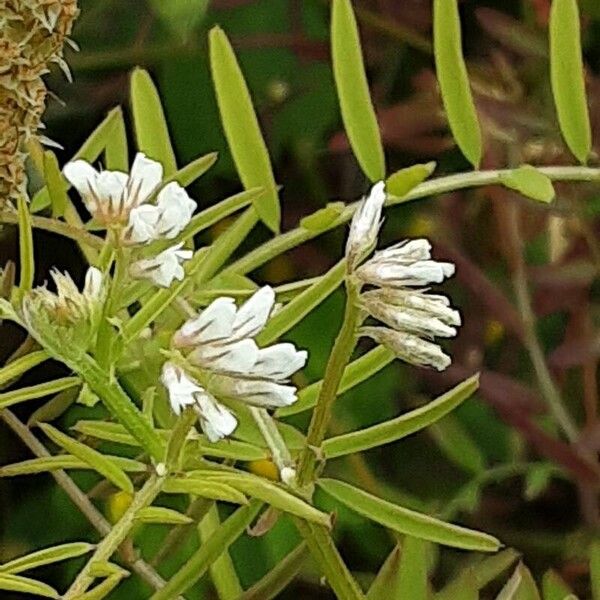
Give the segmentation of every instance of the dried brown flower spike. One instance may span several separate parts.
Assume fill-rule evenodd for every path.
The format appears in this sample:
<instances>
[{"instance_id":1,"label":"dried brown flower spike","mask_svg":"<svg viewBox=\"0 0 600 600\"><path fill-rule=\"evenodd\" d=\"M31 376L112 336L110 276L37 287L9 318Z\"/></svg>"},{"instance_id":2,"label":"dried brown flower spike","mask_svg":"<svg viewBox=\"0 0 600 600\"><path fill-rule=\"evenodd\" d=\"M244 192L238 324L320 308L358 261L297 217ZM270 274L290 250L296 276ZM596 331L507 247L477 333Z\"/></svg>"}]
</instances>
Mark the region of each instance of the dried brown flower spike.
<instances>
[{"instance_id":1,"label":"dried brown flower spike","mask_svg":"<svg viewBox=\"0 0 600 600\"><path fill-rule=\"evenodd\" d=\"M68 74L68 68L62 57L64 43L71 31L74 19L78 16L77 0L0 0L0 206L17 196L25 185L24 148L29 139L37 133L45 107L47 90L42 78L49 70L51 63L56 63Z\"/></svg>"}]
</instances>

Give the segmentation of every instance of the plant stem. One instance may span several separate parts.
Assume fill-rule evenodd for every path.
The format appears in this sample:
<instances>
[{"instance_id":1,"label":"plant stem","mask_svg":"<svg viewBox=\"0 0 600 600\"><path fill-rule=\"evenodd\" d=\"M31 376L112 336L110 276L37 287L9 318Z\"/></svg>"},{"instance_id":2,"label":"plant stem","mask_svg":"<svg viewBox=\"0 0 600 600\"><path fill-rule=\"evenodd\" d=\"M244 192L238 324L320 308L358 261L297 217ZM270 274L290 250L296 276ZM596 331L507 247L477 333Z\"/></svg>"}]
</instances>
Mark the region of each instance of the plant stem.
<instances>
[{"instance_id":1,"label":"plant stem","mask_svg":"<svg viewBox=\"0 0 600 600\"><path fill-rule=\"evenodd\" d=\"M344 316L342 324L327 363L322 383L315 408L313 412L306 440L307 444L301 456L298 472L298 484L301 489L312 482L316 460L315 452L321 445L325 437L331 416L332 409L342 377L356 344L356 330L360 315L358 304L359 287L349 279L346 284L347 296Z\"/></svg>"},{"instance_id":2,"label":"plant stem","mask_svg":"<svg viewBox=\"0 0 600 600\"><path fill-rule=\"evenodd\" d=\"M98 546L91 558L80 572L71 586L64 596L64 600L69 600L77 598L86 591L93 582L94 578L91 574L91 569L95 563L108 561L126 539L135 523L135 519L139 510L148 506L152 503L161 490L164 479L153 474L135 495L130 506L122 517L114 526Z\"/></svg>"},{"instance_id":3,"label":"plant stem","mask_svg":"<svg viewBox=\"0 0 600 600\"><path fill-rule=\"evenodd\" d=\"M550 411L558 424L562 429L570 442L576 441L579 435L578 430L571 416L567 411L565 407L559 391L554 382L546 363L545 357L535 330L535 315L532 307L522 249L523 244L518 221L518 208L513 205L507 207L507 226L512 251L510 255L513 281L517 303L523 325L524 335L524 342L530 357L541 391Z\"/></svg>"},{"instance_id":4,"label":"plant stem","mask_svg":"<svg viewBox=\"0 0 600 600\"><path fill-rule=\"evenodd\" d=\"M250 406L250 411L267 445L271 452L272 459L281 474L283 468L293 468L294 463L290 453L278 429L274 420L265 409Z\"/></svg>"},{"instance_id":5,"label":"plant stem","mask_svg":"<svg viewBox=\"0 0 600 600\"><path fill-rule=\"evenodd\" d=\"M52 476L75 505L101 535L106 536L111 530L111 525L96 508L85 493L84 494L64 470L51 471ZM34 435L27 426L20 421L10 410L6 409L0 412L0 416L11 430L20 438L36 457L46 457L51 455L45 447ZM141 559L128 564L138 575L155 589L162 587L165 582L151 566Z\"/></svg>"},{"instance_id":6,"label":"plant stem","mask_svg":"<svg viewBox=\"0 0 600 600\"><path fill-rule=\"evenodd\" d=\"M256 269L277 256L297 246L326 232L336 228L350 220L358 206L359 202L353 202L344 209L338 218L319 229L308 229L299 227L277 236L244 256L227 267L222 273L233 273L246 274ZM502 178L511 170L499 170L477 171L456 174L426 181L412 189L407 195L400 197L388 196L386 203L388 207L461 189L502 184ZM600 181L600 168L594 168L571 166L541 167L537 169L553 181L574 181L587 182Z\"/></svg>"}]
</instances>

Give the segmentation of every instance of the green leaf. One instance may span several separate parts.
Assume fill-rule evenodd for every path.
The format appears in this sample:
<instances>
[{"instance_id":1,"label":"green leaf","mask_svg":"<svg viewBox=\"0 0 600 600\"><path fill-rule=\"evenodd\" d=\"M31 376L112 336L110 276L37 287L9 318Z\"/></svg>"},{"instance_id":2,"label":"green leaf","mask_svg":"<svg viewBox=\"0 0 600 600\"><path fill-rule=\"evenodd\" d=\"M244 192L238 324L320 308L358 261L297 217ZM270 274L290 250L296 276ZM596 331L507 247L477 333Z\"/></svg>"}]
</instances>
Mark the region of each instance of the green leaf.
<instances>
[{"instance_id":1,"label":"green leaf","mask_svg":"<svg viewBox=\"0 0 600 600\"><path fill-rule=\"evenodd\" d=\"M176 161L169 134L166 120L158 92L148 72L137 67L131 74L131 104L133 115L135 135L138 149L149 157L160 162L163 166L165 177L169 177L177 171Z\"/></svg>"},{"instance_id":2,"label":"green leaf","mask_svg":"<svg viewBox=\"0 0 600 600\"><path fill-rule=\"evenodd\" d=\"M59 164L55 154L49 150L44 152L44 175L52 207L52 217L58 218L63 216L69 203L65 181L61 173Z\"/></svg>"},{"instance_id":3,"label":"green leaf","mask_svg":"<svg viewBox=\"0 0 600 600\"><path fill-rule=\"evenodd\" d=\"M435 600L442 598L445 600L478 600L480 586L478 586L476 578L470 569L466 569L453 581L452 594L438 594L435 596Z\"/></svg>"},{"instance_id":4,"label":"green leaf","mask_svg":"<svg viewBox=\"0 0 600 600\"><path fill-rule=\"evenodd\" d=\"M40 596L57 599L60 597L56 590L44 583L28 578L6 573L0 573L0 590L10 591L31 594L36 596Z\"/></svg>"},{"instance_id":5,"label":"green leaf","mask_svg":"<svg viewBox=\"0 0 600 600\"><path fill-rule=\"evenodd\" d=\"M202 480L198 478L190 477L185 478L172 478L166 481L162 491L166 493L176 493L191 494L210 499L225 501L237 504L247 504L247 499L245 495L232 486L222 482Z\"/></svg>"},{"instance_id":6,"label":"green leaf","mask_svg":"<svg viewBox=\"0 0 600 600\"><path fill-rule=\"evenodd\" d=\"M245 530L250 524L258 513L262 504L256 500L247 505L239 508L228 518L224 522L212 535L189 559L165 585L151 596L150 600L171 600L182 594L199 580L204 574L208 568Z\"/></svg>"},{"instance_id":7,"label":"green leaf","mask_svg":"<svg viewBox=\"0 0 600 600\"><path fill-rule=\"evenodd\" d=\"M94 545L83 542L73 542L46 548L12 560L4 564L0 565L0 573L9 573L16 574L31 569L76 557L86 554L94 549Z\"/></svg>"},{"instance_id":8,"label":"green leaf","mask_svg":"<svg viewBox=\"0 0 600 600\"><path fill-rule=\"evenodd\" d=\"M327 439L322 446L325 457L332 458L349 454L375 447L395 441L422 429L436 422L457 407L475 392L479 384L479 376L475 375L461 383L443 395L426 405L394 419L357 431Z\"/></svg>"},{"instance_id":9,"label":"green leaf","mask_svg":"<svg viewBox=\"0 0 600 600\"><path fill-rule=\"evenodd\" d=\"M437 75L441 94L449 125L458 146L464 155L475 168L479 166L482 154L482 141L480 128L472 96L465 64L462 53L461 28L457 0L434 0L433 9L434 51Z\"/></svg>"},{"instance_id":10,"label":"green leaf","mask_svg":"<svg viewBox=\"0 0 600 600\"><path fill-rule=\"evenodd\" d=\"M460 575L451 581L441 590L435 596L435 600L456 600L459 596L461 590L464 586L466 581L472 581L475 586L476 590L480 590L490 583L511 566L517 559L519 555L515 550L508 549L486 558L475 564L466 568Z\"/></svg>"},{"instance_id":11,"label":"green leaf","mask_svg":"<svg viewBox=\"0 0 600 600\"><path fill-rule=\"evenodd\" d=\"M303 566L309 554L306 543L302 542L282 559L265 575L242 594L238 600L270 600L274 598L290 584Z\"/></svg>"},{"instance_id":12,"label":"green leaf","mask_svg":"<svg viewBox=\"0 0 600 600\"><path fill-rule=\"evenodd\" d=\"M332 6L331 29L331 46L334 76L344 125L352 149L363 172L373 182L385 179L385 157L378 124L370 95L363 59L358 28L350 0L334 0Z\"/></svg>"},{"instance_id":13,"label":"green leaf","mask_svg":"<svg viewBox=\"0 0 600 600\"><path fill-rule=\"evenodd\" d=\"M573 593L569 587L556 572L551 569L544 574L542 581L542 588L543 600L564 600Z\"/></svg>"},{"instance_id":14,"label":"green leaf","mask_svg":"<svg viewBox=\"0 0 600 600\"><path fill-rule=\"evenodd\" d=\"M399 590L400 561L401 553L400 546L396 546L388 556L377 574L366 595L366 600L387 600L391 598L401 598Z\"/></svg>"},{"instance_id":15,"label":"green leaf","mask_svg":"<svg viewBox=\"0 0 600 600\"><path fill-rule=\"evenodd\" d=\"M398 578L398 598L410 598L413 600L428 600L429 596L427 572L428 563L427 556L427 544L421 539L410 536L406 536L403 541Z\"/></svg>"},{"instance_id":16,"label":"green leaf","mask_svg":"<svg viewBox=\"0 0 600 600\"><path fill-rule=\"evenodd\" d=\"M90 464L76 457L68 454L61 454L59 455L47 456L31 459L0 467L0 477L9 477L30 474L34 474L62 469L94 469ZM128 472L135 472L142 473L147 471L147 465L138 461L124 457L104 455L106 459L114 463L116 467Z\"/></svg>"},{"instance_id":17,"label":"green leaf","mask_svg":"<svg viewBox=\"0 0 600 600\"><path fill-rule=\"evenodd\" d=\"M145 523L155 523L162 524L183 525L194 522L190 517L175 510L163 507L150 506L141 509L136 515L136 520Z\"/></svg>"},{"instance_id":18,"label":"green leaf","mask_svg":"<svg viewBox=\"0 0 600 600\"><path fill-rule=\"evenodd\" d=\"M338 392L338 396L366 380L378 372L395 359L394 353L388 349L382 346L378 346L352 362L345 368ZM311 409L316 403L322 384L322 379L299 391L298 396L298 401L289 406L278 409L275 413L277 417L283 417L288 416Z\"/></svg>"},{"instance_id":19,"label":"green leaf","mask_svg":"<svg viewBox=\"0 0 600 600\"><path fill-rule=\"evenodd\" d=\"M122 490L132 494L135 492L131 481L124 471L117 466L109 459L101 453L78 441L68 436L46 423L40 423L39 426L49 438L66 451L90 465L90 467L97 471L116 486Z\"/></svg>"},{"instance_id":20,"label":"green leaf","mask_svg":"<svg viewBox=\"0 0 600 600\"><path fill-rule=\"evenodd\" d=\"M520 193L525 196L538 201L548 203L554 199L555 193L551 180L537 169L530 165L523 165L518 168L511 170L501 174L500 179L503 185Z\"/></svg>"},{"instance_id":21,"label":"green leaf","mask_svg":"<svg viewBox=\"0 0 600 600\"><path fill-rule=\"evenodd\" d=\"M8 384L26 372L45 361L49 359L49 355L43 350L41 350L32 352L17 359L0 368L0 388Z\"/></svg>"},{"instance_id":22,"label":"green leaf","mask_svg":"<svg viewBox=\"0 0 600 600\"><path fill-rule=\"evenodd\" d=\"M440 449L449 460L466 472L475 475L479 474L485 469L486 463L485 456L460 422L455 416L450 414L446 416L438 422L431 425L429 432Z\"/></svg>"},{"instance_id":23,"label":"green leaf","mask_svg":"<svg viewBox=\"0 0 600 600\"><path fill-rule=\"evenodd\" d=\"M19 240L20 273L19 286L19 293L22 294L31 290L33 285L35 269L35 264L31 218L28 204L24 197L20 195L17 202L18 216Z\"/></svg>"},{"instance_id":24,"label":"green leaf","mask_svg":"<svg viewBox=\"0 0 600 600\"><path fill-rule=\"evenodd\" d=\"M593 600L600 600L600 540L596 540L591 544L590 551L590 577L592 590L592 596Z\"/></svg>"},{"instance_id":25,"label":"green leaf","mask_svg":"<svg viewBox=\"0 0 600 600\"><path fill-rule=\"evenodd\" d=\"M323 208L318 210L300 220L300 227L311 230L318 231L324 230L340 216L345 208L345 204L342 202L333 202L328 204Z\"/></svg>"},{"instance_id":26,"label":"green leaf","mask_svg":"<svg viewBox=\"0 0 600 600\"><path fill-rule=\"evenodd\" d=\"M322 489L337 500L363 516L395 531L422 539L457 548L487 552L493 552L499 549L502 544L493 536L444 522L430 516L397 506L389 502L343 482L331 479L321 479L316 482Z\"/></svg>"},{"instance_id":27,"label":"green leaf","mask_svg":"<svg viewBox=\"0 0 600 600\"><path fill-rule=\"evenodd\" d=\"M400 170L392 174L386 181L386 189L389 194L400 198L408 194L411 190L431 176L436 167L436 163L433 161L425 164L417 164Z\"/></svg>"},{"instance_id":28,"label":"green leaf","mask_svg":"<svg viewBox=\"0 0 600 600\"><path fill-rule=\"evenodd\" d=\"M77 399L79 391L78 387L72 387L57 394L49 400L45 402L28 417L27 426L32 427L42 422L50 422L58 418L68 410Z\"/></svg>"},{"instance_id":29,"label":"green leaf","mask_svg":"<svg viewBox=\"0 0 600 600\"><path fill-rule=\"evenodd\" d=\"M520 563L509 580L505 585L497 596L496 600L541 600L534 580L529 570L521 563Z\"/></svg>"},{"instance_id":30,"label":"green leaf","mask_svg":"<svg viewBox=\"0 0 600 600\"><path fill-rule=\"evenodd\" d=\"M554 465L547 463L539 463L532 466L525 475L525 487L524 496L528 501L532 501L536 499L545 491L549 484L553 475L556 473L556 468Z\"/></svg>"},{"instance_id":31,"label":"green leaf","mask_svg":"<svg viewBox=\"0 0 600 600\"><path fill-rule=\"evenodd\" d=\"M238 473L230 473L218 471L207 471L203 470L194 472L198 476L204 479L225 484L235 488L247 495L261 500L280 510L301 518L327 527L331 526L330 517L312 506L300 498L295 496L282 487L265 479L248 474Z\"/></svg>"},{"instance_id":32,"label":"green leaf","mask_svg":"<svg viewBox=\"0 0 600 600\"><path fill-rule=\"evenodd\" d=\"M213 80L223 128L239 175L246 190L262 186L266 192L256 200L254 206L260 218L276 234L280 227L280 205L271 162L252 103L249 91L231 45L225 33L218 27L214 27L209 33L210 62Z\"/></svg>"},{"instance_id":33,"label":"green leaf","mask_svg":"<svg viewBox=\"0 0 600 600\"><path fill-rule=\"evenodd\" d=\"M126 573L116 573L106 578L106 579L91 590L78 596L78 600L101 600L106 597L112 592L124 577Z\"/></svg>"},{"instance_id":34,"label":"green leaf","mask_svg":"<svg viewBox=\"0 0 600 600\"><path fill-rule=\"evenodd\" d=\"M567 145L573 154L581 163L585 163L591 151L591 133L586 96L582 55L579 14L577 0L553 0L551 8L549 26L551 82L555 105L562 134Z\"/></svg>"},{"instance_id":35,"label":"green leaf","mask_svg":"<svg viewBox=\"0 0 600 600\"><path fill-rule=\"evenodd\" d=\"M204 174L217 162L218 155L215 151L199 157L175 172L164 180L162 187L174 181L178 183L183 187L187 187L194 182Z\"/></svg>"},{"instance_id":36,"label":"green leaf","mask_svg":"<svg viewBox=\"0 0 600 600\"><path fill-rule=\"evenodd\" d=\"M129 171L129 164L127 134L123 118L114 120L112 128L107 136L104 154L106 170L118 170L124 172Z\"/></svg>"},{"instance_id":37,"label":"green leaf","mask_svg":"<svg viewBox=\"0 0 600 600\"><path fill-rule=\"evenodd\" d=\"M77 377L64 377L44 383L5 392L0 394L0 409L6 408L13 405L21 402L39 398L57 393L81 384L81 380Z\"/></svg>"},{"instance_id":38,"label":"green leaf","mask_svg":"<svg viewBox=\"0 0 600 600\"><path fill-rule=\"evenodd\" d=\"M319 305L332 293L337 289L343 280L346 268L346 260L341 260L311 286L299 294L275 314L256 338L257 343L262 346L271 344L288 331Z\"/></svg>"}]
</instances>

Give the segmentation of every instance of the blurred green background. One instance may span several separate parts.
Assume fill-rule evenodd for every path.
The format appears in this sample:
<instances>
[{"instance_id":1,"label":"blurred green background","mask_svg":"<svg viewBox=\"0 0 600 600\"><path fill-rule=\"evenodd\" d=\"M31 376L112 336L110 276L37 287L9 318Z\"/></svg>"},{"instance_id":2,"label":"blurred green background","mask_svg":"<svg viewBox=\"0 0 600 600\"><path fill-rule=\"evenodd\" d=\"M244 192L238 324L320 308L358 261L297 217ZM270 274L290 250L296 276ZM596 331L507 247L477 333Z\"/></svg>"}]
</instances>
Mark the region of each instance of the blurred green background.
<instances>
[{"instance_id":1,"label":"blurred green background","mask_svg":"<svg viewBox=\"0 0 600 600\"><path fill-rule=\"evenodd\" d=\"M329 464L330 472L403 504L433 511L451 510L451 518L494 534L523 553L525 561L537 575L552 566L586 598L586 545L598 525L598 481L586 481L578 457L581 448L596 458L600 447L600 423L597 419L598 299L598 216L600 196L591 186L562 186L551 210L506 191L484 189L429 199L387 211L382 243L423 235L433 240L436 258L457 262L457 277L444 288L462 312L465 323L457 339L447 344L455 365L442 375L395 363L338 401L333 429L340 432L382 421L434 397L477 370L483 373L481 391L437 426L392 445ZM202 209L241 189L220 124L208 66L207 31L217 23L232 39L254 99L281 191L284 231L331 200L356 200L368 187L346 144L334 88L329 55L329 8L327 0L83 0L73 36L81 52L67 52L74 79L71 85L55 72L47 80L58 98L50 100L46 117L47 135L64 146L58 157L65 163L112 106L128 104L128 77L134 65L149 69L161 93L179 165L211 151L219 151L219 162L189 190ZM567 164L572 161L562 144L550 95L546 45L549 0L461 2L466 58L486 142L485 169L520 164ZM447 131L436 86L430 40L431 12L430 0L359 0L355 2L372 91L391 171L417 162L438 161L438 175L468 169ZM47 474L0 481L0 561L45 545L76 539L96 539L90 526ZM508 209L518 214L541 345L566 403L583 428L577 449L563 442L545 408L523 339L522 319L516 310L512 285L514 250L505 234ZM385 531L336 506L340 547L351 568L369 579L395 544ZM259 282L278 283L321 274L339 258L346 232L338 230L271 262L254 275ZM297 534L290 522L282 521L263 538L239 540L231 550L245 587L254 582L294 546ZM339 322L342 297L337 293L288 336L311 352L305 380L318 380ZM581 3L591 116L596 131L600 116L600 4L590 0ZM85 264L68 242L37 231L38 284L43 282L51 265L81 275ZM330 598L310 568L283 598ZM28 450L3 426L0 441L0 464L29 458ZM442 552L435 580L441 582L468 558L462 552ZM35 575L63 589L78 564L39 570ZM153 555L166 530L151 525L139 540L144 556ZM17 257L15 231L6 228L0 239L3 262ZM21 333L3 324L2 361L19 345ZM130 580L109 598L146 598L148 591ZM44 381L62 370L45 366L32 371L20 384ZM77 405L60 421L63 428L90 414L90 409ZM109 515L120 497L107 494L93 500ZM206 581L189 598L215 598ZM165 574L182 562L189 547L169 559ZM255 231L246 248L268 239L267 229ZM40 403L16 407L24 421ZM76 481L88 490L94 477L75 474ZM304 425L308 419L303 414L292 422Z\"/></svg>"}]
</instances>

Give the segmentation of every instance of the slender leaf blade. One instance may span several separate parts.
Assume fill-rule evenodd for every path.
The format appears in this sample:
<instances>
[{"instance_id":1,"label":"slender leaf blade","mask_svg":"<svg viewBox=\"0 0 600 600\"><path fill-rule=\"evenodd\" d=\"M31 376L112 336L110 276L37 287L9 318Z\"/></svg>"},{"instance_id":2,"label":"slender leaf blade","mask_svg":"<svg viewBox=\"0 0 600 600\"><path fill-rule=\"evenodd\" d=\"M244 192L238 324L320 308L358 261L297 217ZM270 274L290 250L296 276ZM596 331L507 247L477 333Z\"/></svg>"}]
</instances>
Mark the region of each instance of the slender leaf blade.
<instances>
[{"instance_id":1,"label":"slender leaf blade","mask_svg":"<svg viewBox=\"0 0 600 600\"><path fill-rule=\"evenodd\" d=\"M373 182L385 179L385 157L378 124L370 95L363 59L357 23L350 0L334 0L332 6L331 29L331 46L334 76L344 125L353 151L365 175Z\"/></svg>"},{"instance_id":2,"label":"slender leaf blade","mask_svg":"<svg viewBox=\"0 0 600 600\"><path fill-rule=\"evenodd\" d=\"M191 494L210 499L225 501L237 504L247 504L247 499L245 495L233 487L224 483L216 481L206 481L194 478L174 478L166 481L163 490L166 493L176 493Z\"/></svg>"},{"instance_id":3,"label":"slender leaf blade","mask_svg":"<svg viewBox=\"0 0 600 600\"><path fill-rule=\"evenodd\" d=\"M590 577L592 588L592 596L593 600L600 600L600 541L596 540L591 544L590 553Z\"/></svg>"},{"instance_id":4,"label":"slender leaf blade","mask_svg":"<svg viewBox=\"0 0 600 600\"><path fill-rule=\"evenodd\" d=\"M467 399L477 390L479 383L479 376L475 375L459 384L435 400L408 413L380 424L357 431L327 439L323 445L323 453L328 458L333 458L365 450L395 441L422 429L441 419Z\"/></svg>"},{"instance_id":5,"label":"slender leaf blade","mask_svg":"<svg viewBox=\"0 0 600 600\"><path fill-rule=\"evenodd\" d=\"M119 488L127 493L134 494L133 484L125 472L102 454L86 445L68 436L46 423L40 423L39 426L49 438L62 448L73 455L87 463L94 469Z\"/></svg>"},{"instance_id":6,"label":"slender leaf blade","mask_svg":"<svg viewBox=\"0 0 600 600\"><path fill-rule=\"evenodd\" d=\"M505 186L516 191L525 196L538 201L546 203L550 203L555 197L555 191L551 180L537 169L530 165L523 165L501 175L500 179Z\"/></svg>"},{"instance_id":7,"label":"slender leaf blade","mask_svg":"<svg viewBox=\"0 0 600 600\"><path fill-rule=\"evenodd\" d=\"M46 584L33 579L7 573L0 573L0 590L1 590L31 594L35 596L39 596L56 599L60 597L57 591L53 588Z\"/></svg>"},{"instance_id":8,"label":"slender leaf blade","mask_svg":"<svg viewBox=\"0 0 600 600\"><path fill-rule=\"evenodd\" d=\"M49 356L47 352L43 350L39 350L30 353L10 362L0 369L0 387L7 385L9 383L34 367L49 359Z\"/></svg>"},{"instance_id":9,"label":"slender leaf blade","mask_svg":"<svg viewBox=\"0 0 600 600\"><path fill-rule=\"evenodd\" d=\"M377 574L366 595L367 600L387 600L390 598L401 598L399 588L400 558L402 553L399 545L397 545L388 556Z\"/></svg>"},{"instance_id":10,"label":"slender leaf blade","mask_svg":"<svg viewBox=\"0 0 600 600\"><path fill-rule=\"evenodd\" d=\"M44 176L50 198L52 209L52 216L56 218L64 215L70 202L67 193L67 187L59 166L58 160L53 152L48 150L44 152Z\"/></svg>"},{"instance_id":11,"label":"slender leaf blade","mask_svg":"<svg viewBox=\"0 0 600 600\"><path fill-rule=\"evenodd\" d=\"M84 542L72 542L51 547L36 551L25 556L19 557L1 565L0 566L0 573L8 573L17 574L23 571L54 563L84 555L94 549L94 545Z\"/></svg>"},{"instance_id":12,"label":"slender leaf blade","mask_svg":"<svg viewBox=\"0 0 600 600\"><path fill-rule=\"evenodd\" d=\"M475 168L479 166L482 154L482 138L478 119L472 95L462 51L461 28L457 0L434 0L433 11L434 52L437 75L441 94L449 125L458 146L464 155Z\"/></svg>"},{"instance_id":13,"label":"slender leaf blade","mask_svg":"<svg viewBox=\"0 0 600 600\"><path fill-rule=\"evenodd\" d=\"M331 479L320 479L317 483L322 489L337 500L363 516L395 531L444 545L458 548L488 552L493 552L499 549L502 544L493 536L441 521L433 517L398 506L386 501L344 482Z\"/></svg>"},{"instance_id":14,"label":"slender leaf blade","mask_svg":"<svg viewBox=\"0 0 600 600\"><path fill-rule=\"evenodd\" d=\"M432 161L424 164L417 164L397 171L387 178L386 183L386 189L389 194L400 198L405 196L413 189L431 176L436 167L436 163Z\"/></svg>"},{"instance_id":15,"label":"slender leaf blade","mask_svg":"<svg viewBox=\"0 0 600 600\"><path fill-rule=\"evenodd\" d=\"M551 8L549 25L551 82L555 105L561 131L567 145L573 154L581 163L585 163L591 151L591 131L586 96L581 44L580 23L577 0L553 0Z\"/></svg>"},{"instance_id":16,"label":"slender leaf blade","mask_svg":"<svg viewBox=\"0 0 600 600\"><path fill-rule=\"evenodd\" d=\"M175 510L164 507L150 506L141 509L136 515L136 520L143 523L167 524L174 525L185 525L194 522L190 517Z\"/></svg>"},{"instance_id":17,"label":"slender leaf blade","mask_svg":"<svg viewBox=\"0 0 600 600\"><path fill-rule=\"evenodd\" d=\"M30 209L28 204L24 197L20 195L17 202L19 238L20 274L19 285L19 293L22 294L31 290L34 282L35 264L33 238Z\"/></svg>"},{"instance_id":18,"label":"slender leaf blade","mask_svg":"<svg viewBox=\"0 0 600 600\"><path fill-rule=\"evenodd\" d=\"M544 574L542 581L542 588L543 600L564 600L574 593L556 572L551 569Z\"/></svg>"},{"instance_id":19,"label":"slender leaf blade","mask_svg":"<svg viewBox=\"0 0 600 600\"><path fill-rule=\"evenodd\" d=\"M18 403L51 395L76 386L81 385L81 380L77 377L64 377L44 383L5 392L0 394L0 409L6 408Z\"/></svg>"},{"instance_id":20,"label":"slender leaf blade","mask_svg":"<svg viewBox=\"0 0 600 600\"><path fill-rule=\"evenodd\" d=\"M131 74L131 104L133 115L135 133L138 149L143 152L149 157L160 162L163 166L165 177L169 177L177 171L176 160L168 130L165 116L158 92L148 72L137 67Z\"/></svg>"},{"instance_id":21,"label":"slender leaf blade","mask_svg":"<svg viewBox=\"0 0 600 600\"><path fill-rule=\"evenodd\" d=\"M427 600L429 596L428 588L427 567L427 544L424 540L410 536L406 536L403 542L399 568L398 583L398 598L410 598L414 600Z\"/></svg>"},{"instance_id":22,"label":"slender leaf blade","mask_svg":"<svg viewBox=\"0 0 600 600\"><path fill-rule=\"evenodd\" d=\"M218 27L214 27L209 33L210 62L213 80L224 132L239 175L245 188L264 187L265 193L256 199L254 206L260 218L276 234L280 227L280 205L269 153L262 135L247 85L231 45L224 31Z\"/></svg>"}]
</instances>

